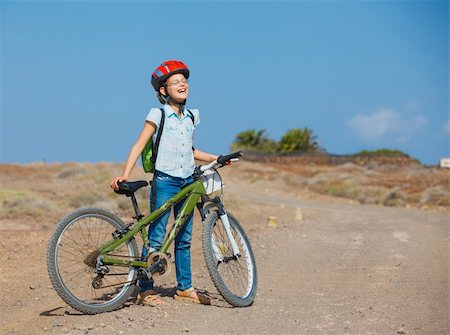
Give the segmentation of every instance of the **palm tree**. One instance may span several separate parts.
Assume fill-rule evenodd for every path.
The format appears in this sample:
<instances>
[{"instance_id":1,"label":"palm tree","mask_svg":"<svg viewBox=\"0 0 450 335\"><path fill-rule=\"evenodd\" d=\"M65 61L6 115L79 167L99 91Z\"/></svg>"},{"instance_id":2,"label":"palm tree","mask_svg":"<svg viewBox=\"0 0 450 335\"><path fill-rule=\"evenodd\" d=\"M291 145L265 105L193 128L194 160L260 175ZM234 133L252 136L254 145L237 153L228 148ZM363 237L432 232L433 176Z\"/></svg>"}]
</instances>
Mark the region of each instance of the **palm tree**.
<instances>
[{"instance_id":1,"label":"palm tree","mask_svg":"<svg viewBox=\"0 0 450 335\"><path fill-rule=\"evenodd\" d=\"M278 150L280 153L303 152L307 152L316 151L318 148L317 136L313 134L312 130L305 127L304 129L297 128L288 130L281 139L278 144Z\"/></svg>"},{"instance_id":2,"label":"palm tree","mask_svg":"<svg viewBox=\"0 0 450 335\"><path fill-rule=\"evenodd\" d=\"M275 142L267 137L264 130L256 130L252 129L238 133L235 140L232 144L232 150L236 150L243 149L259 151L266 152L274 152L276 146Z\"/></svg>"}]
</instances>

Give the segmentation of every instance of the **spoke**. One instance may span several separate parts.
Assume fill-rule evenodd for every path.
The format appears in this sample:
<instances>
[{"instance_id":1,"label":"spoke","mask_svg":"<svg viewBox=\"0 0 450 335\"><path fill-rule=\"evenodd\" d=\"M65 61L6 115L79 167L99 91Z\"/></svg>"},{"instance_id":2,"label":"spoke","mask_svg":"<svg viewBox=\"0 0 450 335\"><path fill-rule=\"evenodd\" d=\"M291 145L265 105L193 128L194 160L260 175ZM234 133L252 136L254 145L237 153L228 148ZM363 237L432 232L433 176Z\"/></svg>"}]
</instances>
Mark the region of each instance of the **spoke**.
<instances>
[{"instance_id":1,"label":"spoke","mask_svg":"<svg viewBox=\"0 0 450 335\"><path fill-rule=\"evenodd\" d=\"M80 220L80 228L79 228L81 233L83 237L85 242L86 242L86 245L89 245L88 240L87 240L82 227L83 222L87 221L86 220L86 218L82 218L84 219Z\"/></svg>"},{"instance_id":2,"label":"spoke","mask_svg":"<svg viewBox=\"0 0 450 335\"><path fill-rule=\"evenodd\" d=\"M225 238L226 234L225 227L224 229L223 223L224 222L220 221L220 227L218 227L219 233L220 237L221 235L221 241L224 243L222 244L226 244L227 238Z\"/></svg>"},{"instance_id":3,"label":"spoke","mask_svg":"<svg viewBox=\"0 0 450 335\"><path fill-rule=\"evenodd\" d=\"M66 245L65 245L58 247L58 253L61 254L61 253L70 255L76 258L80 259L84 259L85 257L85 255L83 253L79 252L75 249L71 247L70 248L66 248Z\"/></svg>"},{"instance_id":4,"label":"spoke","mask_svg":"<svg viewBox=\"0 0 450 335\"><path fill-rule=\"evenodd\" d=\"M105 229L105 231L102 235L101 239L99 241L99 245L103 244L103 241L111 239L112 237L111 233L112 233L111 229ZM103 231L103 230L104 229L100 230ZM110 228L109 226L108 228ZM114 228L113 226L112 228Z\"/></svg>"},{"instance_id":5,"label":"spoke","mask_svg":"<svg viewBox=\"0 0 450 335\"><path fill-rule=\"evenodd\" d=\"M107 288L113 287L122 286L126 284L133 283L137 282L137 280L134 280L130 281L120 282L115 284L111 284L107 286L102 286L102 289ZM105 282L109 283L110 282L106 279L105 278Z\"/></svg>"},{"instance_id":6,"label":"spoke","mask_svg":"<svg viewBox=\"0 0 450 335\"><path fill-rule=\"evenodd\" d=\"M91 222L89 219L88 224L88 232L89 244L90 246L91 238Z\"/></svg>"},{"instance_id":7,"label":"spoke","mask_svg":"<svg viewBox=\"0 0 450 335\"><path fill-rule=\"evenodd\" d=\"M239 258L235 259L237 260L230 262L232 263L231 265L240 271L243 275L247 275L247 273L244 268L244 265L241 263L241 259ZM245 266L246 269L248 267L246 266ZM243 272L245 271L245 273Z\"/></svg>"},{"instance_id":8,"label":"spoke","mask_svg":"<svg viewBox=\"0 0 450 335\"><path fill-rule=\"evenodd\" d=\"M242 296L247 293L250 284L249 281L249 268L247 247L238 230L231 225L232 235L241 250L241 257L221 264L218 268L224 281L227 282L227 286L237 295ZM217 221L214 231L215 239L221 239L221 250L225 257L233 257L233 253L230 241L222 224L220 227Z\"/></svg>"},{"instance_id":9,"label":"spoke","mask_svg":"<svg viewBox=\"0 0 450 335\"><path fill-rule=\"evenodd\" d=\"M63 263L60 265L58 265L60 271L67 269L67 268L74 269L74 265L71 263L67 264ZM81 267L79 271L82 271L86 268L82 267ZM70 271L71 274L74 271Z\"/></svg>"},{"instance_id":10,"label":"spoke","mask_svg":"<svg viewBox=\"0 0 450 335\"><path fill-rule=\"evenodd\" d=\"M235 271L233 272L238 274L236 278L239 280L237 280L243 291L245 293L247 288L248 287L244 286L244 282L246 282L247 274L243 271L242 267L237 264L231 264L231 266L234 270ZM240 280L237 278L241 278L245 280Z\"/></svg>"},{"instance_id":11,"label":"spoke","mask_svg":"<svg viewBox=\"0 0 450 335\"><path fill-rule=\"evenodd\" d=\"M79 245L77 245L75 246L70 243L66 241L66 242L63 243L62 241L60 244L60 248L70 247L68 248L75 250L73 251L78 251L78 254L80 254L84 256L84 255L81 250L80 251Z\"/></svg>"},{"instance_id":12,"label":"spoke","mask_svg":"<svg viewBox=\"0 0 450 335\"><path fill-rule=\"evenodd\" d=\"M236 279L238 278L236 270L230 263L229 265L231 266L228 266L231 279L235 282L240 282Z\"/></svg>"},{"instance_id":13,"label":"spoke","mask_svg":"<svg viewBox=\"0 0 450 335\"><path fill-rule=\"evenodd\" d=\"M99 226L97 236L97 240L96 244L98 245L103 244L100 242L104 241L106 236L107 236L103 231L103 222L99 222L97 225Z\"/></svg>"},{"instance_id":14,"label":"spoke","mask_svg":"<svg viewBox=\"0 0 450 335\"><path fill-rule=\"evenodd\" d=\"M65 283L71 283L75 278L79 277L79 273L80 273L83 271L81 270L77 271L76 271L74 276L73 276L68 280L64 280ZM72 272L71 272L72 274L74 273Z\"/></svg>"},{"instance_id":15,"label":"spoke","mask_svg":"<svg viewBox=\"0 0 450 335\"><path fill-rule=\"evenodd\" d=\"M76 247L81 254L83 254L84 257L85 255L80 246L74 238L72 233L70 228L69 230L68 228L67 232L70 236L71 240L75 243Z\"/></svg>"},{"instance_id":16,"label":"spoke","mask_svg":"<svg viewBox=\"0 0 450 335\"><path fill-rule=\"evenodd\" d=\"M59 258L61 258L72 261L74 263L79 263L80 261L79 259L75 259L65 256L61 256L63 255L59 256Z\"/></svg>"}]
</instances>

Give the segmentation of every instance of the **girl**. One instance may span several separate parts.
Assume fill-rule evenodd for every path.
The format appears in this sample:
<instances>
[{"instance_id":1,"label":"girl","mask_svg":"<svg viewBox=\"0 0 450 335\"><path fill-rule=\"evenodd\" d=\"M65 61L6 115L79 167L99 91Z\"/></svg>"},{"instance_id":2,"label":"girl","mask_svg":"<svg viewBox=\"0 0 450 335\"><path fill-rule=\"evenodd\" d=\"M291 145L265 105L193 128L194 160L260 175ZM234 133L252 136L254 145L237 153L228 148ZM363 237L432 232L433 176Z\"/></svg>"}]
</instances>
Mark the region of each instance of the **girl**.
<instances>
[{"instance_id":1,"label":"girl","mask_svg":"<svg viewBox=\"0 0 450 335\"><path fill-rule=\"evenodd\" d=\"M122 175L114 179L111 184L111 188L118 189L117 183L128 179L137 160L152 135L155 143L156 133L160 131L161 117L165 118L155 166L155 173L150 199L157 208L186 186L193 182L192 176L195 166L194 159L209 162L214 161L218 156L203 152L193 147L193 131L200 122L198 109L189 111L184 107L189 93L188 83L189 69L183 62L171 60L162 64L153 72L151 82L157 94L158 99L163 105L164 114L157 108L151 108L143 128L136 142L130 150ZM190 251L193 220L192 214L182 227L175 240L174 248L177 285L177 291L174 298L178 300L186 300L198 303L209 304L209 298L195 291L192 286L192 277L190 263ZM150 252L159 250L165 235L166 227L170 213L166 212L165 214L149 226L149 232ZM164 303L153 289L153 280L140 280L140 291L136 302L154 306ZM176 217L183 204L179 202L174 208L174 214ZM144 249L141 256L146 257L148 252Z\"/></svg>"}]
</instances>

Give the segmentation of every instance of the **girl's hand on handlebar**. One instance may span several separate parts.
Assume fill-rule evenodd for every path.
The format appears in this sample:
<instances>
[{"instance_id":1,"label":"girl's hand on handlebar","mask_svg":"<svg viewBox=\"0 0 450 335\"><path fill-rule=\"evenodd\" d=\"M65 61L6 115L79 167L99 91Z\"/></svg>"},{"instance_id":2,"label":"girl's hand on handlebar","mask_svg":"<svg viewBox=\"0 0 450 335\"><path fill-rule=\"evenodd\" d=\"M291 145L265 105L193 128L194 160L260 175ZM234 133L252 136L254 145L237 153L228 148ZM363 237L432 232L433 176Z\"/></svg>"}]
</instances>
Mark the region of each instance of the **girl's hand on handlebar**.
<instances>
[{"instance_id":1,"label":"girl's hand on handlebar","mask_svg":"<svg viewBox=\"0 0 450 335\"><path fill-rule=\"evenodd\" d=\"M224 165L231 165L233 159L236 160L243 155L243 152L239 151L228 155L222 155L217 158L218 163Z\"/></svg>"}]
</instances>

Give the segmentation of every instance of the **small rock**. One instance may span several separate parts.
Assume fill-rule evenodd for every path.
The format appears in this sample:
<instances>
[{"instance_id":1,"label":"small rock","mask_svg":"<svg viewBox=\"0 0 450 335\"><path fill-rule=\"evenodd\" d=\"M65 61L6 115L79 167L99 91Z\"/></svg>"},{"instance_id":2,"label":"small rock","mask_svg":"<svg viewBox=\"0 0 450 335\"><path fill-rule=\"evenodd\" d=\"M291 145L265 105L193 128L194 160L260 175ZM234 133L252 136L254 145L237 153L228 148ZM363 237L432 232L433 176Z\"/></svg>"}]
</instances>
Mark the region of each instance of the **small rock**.
<instances>
[{"instance_id":1,"label":"small rock","mask_svg":"<svg viewBox=\"0 0 450 335\"><path fill-rule=\"evenodd\" d=\"M397 334L407 334L406 330L405 330L401 328L397 330Z\"/></svg>"},{"instance_id":2,"label":"small rock","mask_svg":"<svg viewBox=\"0 0 450 335\"><path fill-rule=\"evenodd\" d=\"M268 226L271 227L276 227L278 224L278 220L276 216L269 216L267 220L268 222Z\"/></svg>"},{"instance_id":3,"label":"small rock","mask_svg":"<svg viewBox=\"0 0 450 335\"><path fill-rule=\"evenodd\" d=\"M53 327L61 327L63 326L63 322L60 320L55 320L53 323Z\"/></svg>"},{"instance_id":4,"label":"small rock","mask_svg":"<svg viewBox=\"0 0 450 335\"><path fill-rule=\"evenodd\" d=\"M188 333L189 331L189 329L187 328L183 328L182 333Z\"/></svg>"},{"instance_id":5,"label":"small rock","mask_svg":"<svg viewBox=\"0 0 450 335\"><path fill-rule=\"evenodd\" d=\"M298 221L302 221L304 216L303 215L303 211L299 208L296 209L295 220Z\"/></svg>"}]
</instances>

